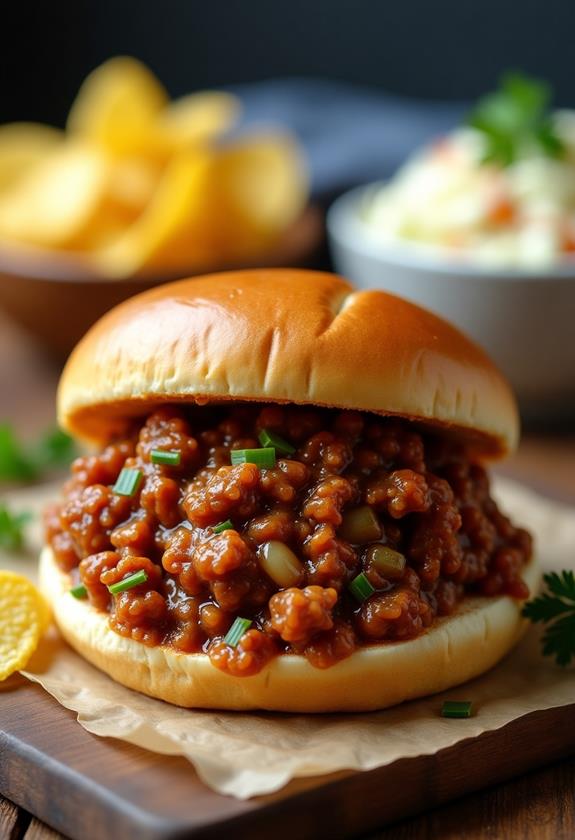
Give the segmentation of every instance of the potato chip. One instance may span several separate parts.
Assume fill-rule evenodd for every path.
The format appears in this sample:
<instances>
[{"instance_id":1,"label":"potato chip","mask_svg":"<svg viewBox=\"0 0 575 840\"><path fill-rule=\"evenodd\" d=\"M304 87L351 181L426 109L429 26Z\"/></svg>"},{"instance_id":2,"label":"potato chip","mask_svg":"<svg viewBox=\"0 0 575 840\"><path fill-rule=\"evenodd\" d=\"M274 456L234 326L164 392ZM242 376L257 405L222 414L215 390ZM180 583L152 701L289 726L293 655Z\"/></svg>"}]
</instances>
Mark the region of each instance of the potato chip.
<instances>
[{"instance_id":1,"label":"potato chip","mask_svg":"<svg viewBox=\"0 0 575 840\"><path fill-rule=\"evenodd\" d=\"M96 214L103 200L109 175L109 167L107 159L98 149L78 144L66 144L47 156L38 164L12 189L0 196L0 234L33 244L57 247L76 247Z\"/></svg>"},{"instance_id":2,"label":"potato chip","mask_svg":"<svg viewBox=\"0 0 575 840\"><path fill-rule=\"evenodd\" d=\"M83 84L69 114L66 134L36 124L17 124L0 129L0 240L20 242L38 247L89 253L91 260L111 279L154 274L157 278L249 261L269 249L303 210L307 197L307 176L296 141L281 133L243 137L221 146L221 139L236 123L241 105L234 95L223 92L199 92L170 103L165 90L148 68L133 57L115 57L92 72Z\"/></svg>"},{"instance_id":3,"label":"potato chip","mask_svg":"<svg viewBox=\"0 0 575 840\"><path fill-rule=\"evenodd\" d=\"M165 143L175 149L194 144L211 142L226 133L237 121L240 110L239 100L232 95L224 92L201 92L188 95L172 102L159 114L157 127Z\"/></svg>"},{"instance_id":4,"label":"potato chip","mask_svg":"<svg viewBox=\"0 0 575 840\"><path fill-rule=\"evenodd\" d=\"M155 123L159 113L169 102L166 91L153 74L140 62L128 56L121 56L109 60L94 70L86 79L82 85L68 117L67 128L71 134L87 139L115 154L143 154L156 151L156 136Z\"/></svg>"},{"instance_id":5,"label":"potato chip","mask_svg":"<svg viewBox=\"0 0 575 840\"><path fill-rule=\"evenodd\" d=\"M40 161L48 153L54 150L64 140L64 133L54 128L40 124L22 122L0 126L0 191L16 183L32 166Z\"/></svg>"},{"instance_id":6,"label":"potato chip","mask_svg":"<svg viewBox=\"0 0 575 840\"><path fill-rule=\"evenodd\" d=\"M0 571L0 681L5 679L14 672L24 668L36 648L45 623L45 614L39 594L31 582L21 575L7 571Z\"/></svg>"},{"instance_id":7,"label":"potato chip","mask_svg":"<svg viewBox=\"0 0 575 840\"><path fill-rule=\"evenodd\" d=\"M200 262L213 256L206 233L210 223L207 200L209 193L208 184L213 158L208 151L186 150L173 158L165 169L156 192L143 213L136 222L107 247L100 250L96 255L98 263L104 272L111 276L126 276L152 267L167 271L179 263L181 256L181 240L185 241L185 251L192 264L195 260Z\"/></svg>"},{"instance_id":8,"label":"potato chip","mask_svg":"<svg viewBox=\"0 0 575 840\"><path fill-rule=\"evenodd\" d=\"M123 158L114 162L113 167L113 173L110 185L110 196L113 201L127 208L133 208L134 212L132 218L140 214L153 197L160 175L160 171L158 167L143 158Z\"/></svg>"},{"instance_id":9,"label":"potato chip","mask_svg":"<svg viewBox=\"0 0 575 840\"><path fill-rule=\"evenodd\" d=\"M221 218L225 220L227 249L229 254L235 256L252 253L262 249L295 221L305 207L308 191L308 179L306 170L298 145L289 137L280 133L245 137L222 149L216 159L215 172L221 209Z\"/></svg>"},{"instance_id":10,"label":"potato chip","mask_svg":"<svg viewBox=\"0 0 575 840\"><path fill-rule=\"evenodd\" d=\"M42 593L38 589L36 593L40 610L41 622L41 636L48 628L52 621L52 611L48 602Z\"/></svg>"},{"instance_id":11,"label":"potato chip","mask_svg":"<svg viewBox=\"0 0 575 840\"><path fill-rule=\"evenodd\" d=\"M0 195L0 236L38 246L61 248L80 251L100 246L136 219L149 199L156 177L135 164L118 163L100 149L84 143L68 142L59 147L57 151L48 155L11 189Z\"/></svg>"},{"instance_id":12,"label":"potato chip","mask_svg":"<svg viewBox=\"0 0 575 840\"><path fill-rule=\"evenodd\" d=\"M90 247L98 221L104 221L102 212L107 196L107 186L110 180L110 169L104 156L96 150L77 149L68 145L59 152L48 158L36 167L10 191L0 198L0 233L4 236L35 245L78 250Z\"/></svg>"}]
</instances>

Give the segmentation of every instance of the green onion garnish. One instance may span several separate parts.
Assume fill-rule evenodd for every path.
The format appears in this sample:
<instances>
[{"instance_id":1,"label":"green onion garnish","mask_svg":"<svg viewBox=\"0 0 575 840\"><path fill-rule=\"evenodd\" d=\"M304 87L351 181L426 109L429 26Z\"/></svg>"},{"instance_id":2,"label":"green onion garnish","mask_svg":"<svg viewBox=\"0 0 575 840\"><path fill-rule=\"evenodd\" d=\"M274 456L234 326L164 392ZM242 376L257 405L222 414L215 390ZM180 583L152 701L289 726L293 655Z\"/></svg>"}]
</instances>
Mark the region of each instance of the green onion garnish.
<instances>
[{"instance_id":1,"label":"green onion garnish","mask_svg":"<svg viewBox=\"0 0 575 840\"><path fill-rule=\"evenodd\" d=\"M252 621L248 619L237 617L234 621L231 627L224 638L224 642L232 647L236 647L244 633L248 630L252 623Z\"/></svg>"},{"instance_id":2,"label":"green onion garnish","mask_svg":"<svg viewBox=\"0 0 575 840\"><path fill-rule=\"evenodd\" d=\"M224 531L229 529L233 529L233 523L229 519L219 523L213 527L213 531L215 534L219 534Z\"/></svg>"},{"instance_id":3,"label":"green onion garnish","mask_svg":"<svg viewBox=\"0 0 575 840\"><path fill-rule=\"evenodd\" d=\"M143 476L142 472L137 469L127 468L123 468L120 473L116 482L112 489L113 492L119 495L131 497L135 494L142 480Z\"/></svg>"},{"instance_id":4,"label":"green onion garnish","mask_svg":"<svg viewBox=\"0 0 575 840\"><path fill-rule=\"evenodd\" d=\"M108 589L111 594L115 595L133 588L149 580L147 574L144 570L140 570L109 586Z\"/></svg>"},{"instance_id":5,"label":"green onion garnish","mask_svg":"<svg viewBox=\"0 0 575 840\"><path fill-rule=\"evenodd\" d=\"M259 433L258 438L263 447L273 447L278 452L289 455L294 453L296 450L291 444L281 437L273 432L264 429Z\"/></svg>"},{"instance_id":6,"label":"green onion garnish","mask_svg":"<svg viewBox=\"0 0 575 840\"><path fill-rule=\"evenodd\" d=\"M246 463L252 463L261 468L271 468L275 467L276 460L275 455L275 449L272 447L265 447L260 449L240 449L231 451L231 461L232 465L236 465Z\"/></svg>"},{"instance_id":7,"label":"green onion garnish","mask_svg":"<svg viewBox=\"0 0 575 840\"><path fill-rule=\"evenodd\" d=\"M351 594L355 597L358 602L362 603L375 592L375 589L370 582L363 571L355 577L350 583L348 587Z\"/></svg>"},{"instance_id":8,"label":"green onion garnish","mask_svg":"<svg viewBox=\"0 0 575 840\"><path fill-rule=\"evenodd\" d=\"M75 598L82 599L86 598L88 593L86 588L84 584L79 584L69 590L70 594Z\"/></svg>"},{"instance_id":9,"label":"green onion garnish","mask_svg":"<svg viewBox=\"0 0 575 840\"><path fill-rule=\"evenodd\" d=\"M151 462L158 465L179 466L181 459L181 453L178 451L151 450Z\"/></svg>"},{"instance_id":10,"label":"green onion garnish","mask_svg":"<svg viewBox=\"0 0 575 840\"><path fill-rule=\"evenodd\" d=\"M472 714L472 701L446 701L442 703L441 716L447 718L469 718Z\"/></svg>"}]
</instances>

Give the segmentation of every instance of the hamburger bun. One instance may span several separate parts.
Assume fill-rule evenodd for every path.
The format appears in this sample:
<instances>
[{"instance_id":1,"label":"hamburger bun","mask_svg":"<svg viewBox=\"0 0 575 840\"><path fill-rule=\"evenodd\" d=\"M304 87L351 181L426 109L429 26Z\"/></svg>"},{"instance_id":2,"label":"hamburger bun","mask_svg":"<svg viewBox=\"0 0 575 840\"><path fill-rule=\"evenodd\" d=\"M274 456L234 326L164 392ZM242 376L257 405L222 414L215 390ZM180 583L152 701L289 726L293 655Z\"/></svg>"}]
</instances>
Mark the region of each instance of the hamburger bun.
<instances>
[{"instance_id":1,"label":"hamburger bun","mask_svg":"<svg viewBox=\"0 0 575 840\"><path fill-rule=\"evenodd\" d=\"M404 417L442 426L463 437L475 451L496 457L515 449L518 437L518 416L515 400L506 381L485 353L458 330L426 310L384 291L356 291L345 279L326 273L288 269L231 272L180 281L142 293L105 314L77 345L64 370L58 394L59 423L73 435L100 443L124 431L128 417L143 416L164 402L220 402L228 400L306 404L360 410Z\"/></svg>"},{"instance_id":2,"label":"hamburger bun","mask_svg":"<svg viewBox=\"0 0 575 840\"><path fill-rule=\"evenodd\" d=\"M49 547L41 555L40 572L41 587L51 604L56 622L65 640L87 660L118 682L147 695L184 707L305 712L371 711L442 691L471 679L491 668L516 644L527 624L521 617L521 603L509 597L466 597L453 615L436 619L430 630L410 641L374 644L357 650L349 657L325 669L314 668L302 655L278 655L254 676L235 678L215 668L206 654L182 654L167 646L150 647L119 635L108 627L107 616L84 601L78 601L69 592L71 580L56 567ZM537 580L536 565L532 560L523 576L529 586L534 587Z\"/></svg>"},{"instance_id":3,"label":"hamburger bun","mask_svg":"<svg viewBox=\"0 0 575 840\"><path fill-rule=\"evenodd\" d=\"M452 326L419 307L381 291L356 291L347 281L326 273L284 269L243 271L180 281L143 293L112 310L90 330L71 355L61 379L58 397L59 421L66 430L83 439L101 444L125 432L133 421L168 403L225 404L230 401L306 405L355 410L405 418L458 440L474 459L497 458L513 450L519 437L516 402L505 380L483 351ZM151 696L185 707L307 712L366 711L444 690L487 671L509 651L522 633L521 602L510 597L465 597L451 616L435 619L431 627L412 640L364 644L347 658L324 670L312 666L304 656L291 653L274 657L254 676L235 678L213 666L205 653L182 653L166 645L150 647L110 630L107 614L70 595L71 577L59 570L49 547L41 557L41 582L64 638L85 658L119 682ZM524 579L531 587L537 578L534 560L525 569Z\"/></svg>"}]
</instances>

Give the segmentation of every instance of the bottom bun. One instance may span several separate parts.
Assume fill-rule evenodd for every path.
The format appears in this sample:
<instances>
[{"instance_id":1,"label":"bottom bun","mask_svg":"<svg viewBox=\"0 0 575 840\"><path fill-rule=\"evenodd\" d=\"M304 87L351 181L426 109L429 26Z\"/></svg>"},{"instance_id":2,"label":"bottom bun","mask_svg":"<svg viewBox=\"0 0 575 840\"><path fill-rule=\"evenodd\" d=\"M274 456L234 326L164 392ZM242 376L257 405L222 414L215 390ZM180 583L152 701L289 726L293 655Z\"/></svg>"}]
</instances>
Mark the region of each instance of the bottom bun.
<instances>
[{"instance_id":1,"label":"bottom bun","mask_svg":"<svg viewBox=\"0 0 575 840\"><path fill-rule=\"evenodd\" d=\"M237 678L228 675L214 667L206 654L186 654L165 646L150 647L116 633L109 627L107 616L84 601L77 600L69 592L70 578L57 568L50 548L44 548L40 562L41 587L51 603L57 624L63 636L76 651L119 683L153 697L184 707L242 710L256 709L292 712L368 711L388 707L404 701L439 692L478 676L496 664L520 638L526 623L521 617L521 603L507 596L466 598L453 615L436 620L430 630L412 640L377 644L361 648L344 660L325 670L314 668L303 656L279 655L254 676ZM534 589L538 579L536 564L532 561L523 574L527 584Z\"/></svg>"}]
</instances>

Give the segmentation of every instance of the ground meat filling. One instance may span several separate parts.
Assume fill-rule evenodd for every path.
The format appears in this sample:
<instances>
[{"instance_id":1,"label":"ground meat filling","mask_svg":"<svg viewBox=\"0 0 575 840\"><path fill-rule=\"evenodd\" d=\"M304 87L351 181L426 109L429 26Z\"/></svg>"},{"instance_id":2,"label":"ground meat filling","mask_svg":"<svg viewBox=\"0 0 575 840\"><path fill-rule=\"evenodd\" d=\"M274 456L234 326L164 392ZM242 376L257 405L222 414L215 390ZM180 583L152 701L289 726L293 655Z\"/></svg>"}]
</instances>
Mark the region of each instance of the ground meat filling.
<instances>
[{"instance_id":1,"label":"ground meat filling","mask_svg":"<svg viewBox=\"0 0 575 840\"><path fill-rule=\"evenodd\" d=\"M521 573L531 554L531 537L501 514L490 495L486 472L453 443L421 431L408 422L354 412L254 405L229 408L168 407L152 413L132 435L74 463L62 504L46 511L46 533L59 567L85 586L90 604L107 614L113 631L151 646L164 644L186 653L207 652L214 666L234 676L255 674L277 654L300 653L319 669L329 667L363 645L414 638L429 628L437 617L450 614L467 594L526 596L528 592ZM258 437L264 431L288 443L291 455L277 449L275 466L261 468L252 463L231 464L231 450L260 448ZM123 467L139 471L139 483L132 495L119 495L113 487ZM112 595L108 589L143 570L146 581ZM226 638L238 616L252 623L237 639ZM178 453L177 463L157 463L156 452Z\"/></svg>"}]
</instances>

